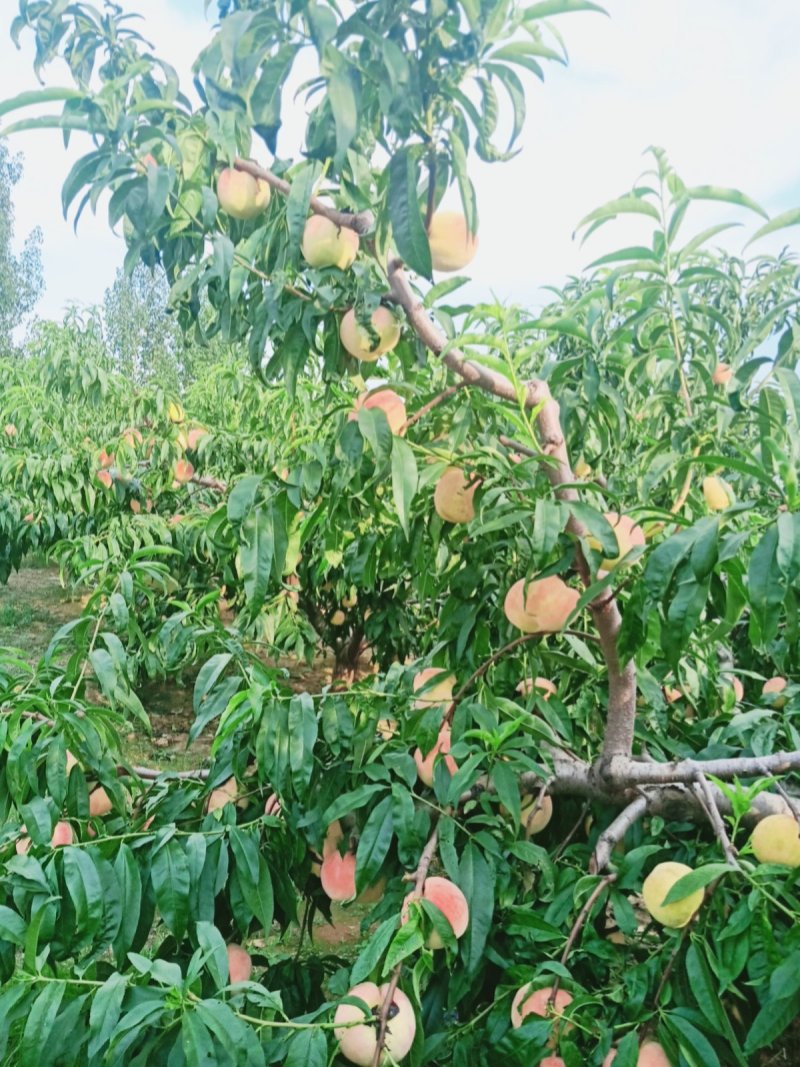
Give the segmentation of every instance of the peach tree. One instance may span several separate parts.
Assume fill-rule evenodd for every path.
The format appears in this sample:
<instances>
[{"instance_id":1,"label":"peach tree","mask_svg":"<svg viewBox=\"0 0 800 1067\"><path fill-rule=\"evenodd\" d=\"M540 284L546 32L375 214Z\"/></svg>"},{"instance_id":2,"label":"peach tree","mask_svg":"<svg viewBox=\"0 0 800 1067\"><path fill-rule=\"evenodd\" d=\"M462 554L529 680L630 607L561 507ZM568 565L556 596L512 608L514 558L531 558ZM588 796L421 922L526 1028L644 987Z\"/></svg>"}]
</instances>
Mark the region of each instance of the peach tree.
<instances>
[{"instance_id":1,"label":"peach tree","mask_svg":"<svg viewBox=\"0 0 800 1067\"><path fill-rule=\"evenodd\" d=\"M624 214L642 223L643 242L608 253L560 290L544 311L450 302L479 247L470 156L499 164L518 148L531 78L565 55L551 16L598 7L582 0L323 3L219 2L219 22L194 67L195 104L120 8L23 0L11 33L35 40L35 71L64 60L73 84L30 91L0 105L0 114L56 102L60 112L23 118L5 128L55 128L92 142L64 180L64 210L104 204L127 244L126 265L161 264L182 329L247 347L252 373L287 402L284 426L265 425L266 448L280 433L303 438L283 480L259 470L236 476L207 537L241 534L239 564L253 613L294 554L302 590L330 582L344 622L368 589L382 594L357 623L382 646L377 673L344 690L291 694L278 674L232 647L209 658L196 677L194 735L214 729L211 766L179 776L129 766L117 738L132 701L111 710L88 702L86 675L124 657L111 637L113 611L131 610L127 579L100 604L62 673L52 656L23 678L12 656L2 662L0 1049L23 1064L514 1063L553 1067L747 1064L798 1016L798 838L797 630L798 266L790 252L746 260L711 247L723 224L689 234L688 213L697 201L719 201L760 218L750 242L800 221L797 211L773 219L738 190L685 184L657 148L637 185L581 222L586 236ZM281 954L274 929L309 928L315 910L353 901L368 908L358 958ZM303 148L295 160L277 155L286 94L312 58ZM290 548L287 506L307 526ZM407 625L393 633L392 591ZM317 433L304 397L316 395ZM442 206L454 188L461 210Z\"/></svg>"}]
</instances>

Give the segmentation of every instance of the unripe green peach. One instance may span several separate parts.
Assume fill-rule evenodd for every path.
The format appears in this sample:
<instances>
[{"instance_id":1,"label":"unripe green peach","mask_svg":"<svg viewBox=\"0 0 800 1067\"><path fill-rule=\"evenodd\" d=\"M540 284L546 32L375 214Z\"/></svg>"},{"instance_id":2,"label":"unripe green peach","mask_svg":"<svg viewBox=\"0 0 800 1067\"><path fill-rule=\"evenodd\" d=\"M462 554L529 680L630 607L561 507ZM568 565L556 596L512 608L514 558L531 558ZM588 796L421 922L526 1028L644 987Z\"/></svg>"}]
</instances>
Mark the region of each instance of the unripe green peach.
<instances>
[{"instance_id":1,"label":"unripe green peach","mask_svg":"<svg viewBox=\"0 0 800 1067\"><path fill-rule=\"evenodd\" d=\"M759 821L752 833L751 844L757 859L762 863L774 863L792 867L800 867L800 828L792 813L779 813L767 816Z\"/></svg>"},{"instance_id":2,"label":"unripe green peach","mask_svg":"<svg viewBox=\"0 0 800 1067\"><path fill-rule=\"evenodd\" d=\"M400 323L388 308L380 306L372 313L371 320L372 327L377 336L377 340L371 336L366 328L358 323L354 309L347 311L342 318L340 325L340 339L343 346L350 355L361 361L374 362L382 355L396 347L401 335Z\"/></svg>"},{"instance_id":3,"label":"unripe green peach","mask_svg":"<svg viewBox=\"0 0 800 1067\"><path fill-rule=\"evenodd\" d=\"M523 578L513 584L506 594L504 605L504 611L509 621L516 627L526 633L555 633L561 630L577 604L579 597L578 592L570 587L558 576L549 576L541 579L528 581Z\"/></svg>"},{"instance_id":4,"label":"unripe green peach","mask_svg":"<svg viewBox=\"0 0 800 1067\"><path fill-rule=\"evenodd\" d=\"M242 220L252 220L265 210L270 200L271 192L268 183L262 179L257 179L248 173L231 168L225 168L220 174L217 180L217 195L221 209L231 217Z\"/></svg>"},{"instance_id":5,"label":"unripe green peach","mask_svg":"<svg viewBox=\"0 0 800 1067\"><path fill-rule=\"evenodd\" d=\"M674 885L682 878L692 872L692 868L682 863L667 861L657 865L644 881L642 889L642 895L646 909L656 921L669 928L681 928L687 925L702 904L704 897L703 889L697 889L687 896L668 904L664 904L664 900Z\"/></svg>"},{"instance_id":6,"label":"unripe green peach","mask_svg":"<svg viewBox=\"0 0 800 1067\"><path fill-rule=\"evenodd\" d=\"M477 252L478 242L477 235L470 234L465 216L457 212L447 211L439 211L434 214L429 227L428 234L433 269L442 272L451 272L463 269L471 262Z\"/></svg>"},{"instance_id":7,"label":"unripe green peach","mask_svg":"<svg viewBox=\"0 0 800 1067\"><path fill-rule=\"evenodd\" d=\"M723 480L716 476L709 476L703 479L702 486L703 493L707 507L712 511L723 511L733 503L733 494L729 486Z\"/></svg>"},{"instance_id":8,"label":"unripe green peach","mask_svg":"<svg viewBox=\"0 0 800 1067\"><path fill-rule=\"evenodd\" d=\"M352 228L340 227L325 216L314 214L306 222L301 243L301 250L304 258L313 268L336 267L343 270L349 268L355 260L359 247L359 236Z\"/></svg>"}]
</instances>

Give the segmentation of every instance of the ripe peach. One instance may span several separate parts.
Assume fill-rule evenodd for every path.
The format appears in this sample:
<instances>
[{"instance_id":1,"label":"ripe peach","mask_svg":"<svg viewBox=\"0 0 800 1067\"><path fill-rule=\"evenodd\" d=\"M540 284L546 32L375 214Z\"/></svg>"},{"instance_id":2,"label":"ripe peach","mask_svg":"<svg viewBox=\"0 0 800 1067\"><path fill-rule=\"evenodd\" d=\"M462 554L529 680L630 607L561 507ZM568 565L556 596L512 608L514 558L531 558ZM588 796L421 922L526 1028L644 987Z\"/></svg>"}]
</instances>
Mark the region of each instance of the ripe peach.
<instances>
[{"instance_id":1,"label":"ripe peach","mask_svg":"<svg viewBox=\"0 0 800 1067\"><path fill-rule=\"evenodd\" d=\"M130 448L134 448L143 442L143 438L141 432L135 427L127 427L122 433L121 438L124 444Z\"/></svg>"},{"instance_id":2,"label":"ripe peach","mask_svg":"<svg viewBox=\"0 0 800 1067\"><path fill-rule=\"evenodd\" d=\"M542 697L546 701L553 695L557 694L557 688L555 684L547 678L539 677L532 679L524 679L516 686L516 692L524 696L528 695L535 690L537 695Z\"/></svg>"},{"instance_id":3,"label":"ripe peach","mask_svg":"<svg viewBox=\"0 0 800 1067\"><path fill-rule=\"evenodd\" d=\"M337 609L332 615L330 620L331 626L338 627L344 625L346 618L344 611Z\"/></svg>"},{"instance_id":4,"label":"ripe peach","mask_svg":"<svg viewBox=\"0 0 800 1067\"><path fill-rule=\"evenodd\" d=\"M733 503L733 493L727 483L717 476L707 476L702 483L702 490L706 504L710 511L723 511Z\"/></svg>"},{"instance_id":5,"label":"ripe peach","mask_svg":"<svg viewBox=\"0 0 800 1067\"><path fill-rule=\"evenodd\" d=\"M51 847L60 847L72 844L74 839L73 831L69 823L63 821L59 821L54 825L51 841ZM31 846L31 839L27 836L23 836L18 839L15 844L15 851L17 855L23 855L27 853ZM26 829L24 823L21 827L23 834Z\"/></svg>"},{"instance_id":6,"label":"ripe peach","mask_svg":"<svg viewBox=\"0 0 800 1067\"><path fill-rule=\"evenodd\" d=\"M349 851L342 855L335 848L324 857L321 867L320 876L323 890L332 901L342 902L352 899L355 895L355 883L356 857L354 852Z\"/></svg>"},{"instance_id":7,"label":"ripe peach","mask_svg":"<svg viewBox=\"0 0 800 1067\"><path fill-rule=\"evenodd\" d=\"M130 500L130 510L135 514L139 514L141 511L141 503L135 498Z\"/></svg>"},{"instance_id":8,"label":"ripe peach","mask_svg":"<svg viewBox=\"0 0 800 1067\"><path fill-rule=\"evenodd\" d=\"M417 769L418 776L423 783L429 786L433 786L434 776L434 766L440 753L444 755L444 762L451 776L456 774L458 768L456 762L449 754L451 743L451 732L449 724L443 724L439 732L437 741L432 750L424 758L420 748L415 748L414 759Z\"/></svg>"},{"instance_id":9,"label":"ripe peach","mask_svg":"<svg viewBox=\"0 0 800 1067\"><path fill-rule=\"evenodd\" d=\"M280 817L282 810L282 808L280 800L276 793L271 793L268 797L265 803L264 814L270 816Z\"/></svg>"},{"instance_id":10,"label":"ripe peach","mask_svg":"<svg viewBox=\"0 0 800 1067\"><path fill-rule=\"evenodd\" d=\"M180 485L188 483L194 477L194 469L192 464L187 460L181 460L176 461L174 471L174 479Z\"/></svg>"},{"instance_id":11,"label":"ripe peach","mask_svg":"<svg viewBox=\"0 0 800 1067\"><path fill-rule=\"evenodd\" d=\"M547 1018L551 1013L559 1017L563 1015L564 1011L573 1000L572 995L567 991L559 988L556 992L552 1007L548 1004L553 988L549 986L533 990L531 982L517 990L512 1002L511 1011L512 1028L519 1028L523 1023L525 1017L531 1014Z\"/></svg>"},{"instance_id":12,"label":"ripe peach","mask_svg":"<svg viewBox=\"0 0 800 1067\"><path fill-rule=\"evenodd\" d=\"M195 427L188 430L186 437L187 447L191 450L196 450L202 440L209 435L208 431L206 429L199 427Z\"/></svg>"},{"instance_id":13,"label":"ripe peach","mask_svg":"<svg viewBox=\"0 0 800 1067\"><path fill-rule=\"evenodd\" d=\"M362 394L356 399L353 410L348 415L349 422L356 420L358 411L362 408L367 409L376 409L384 411L392 434L399 434L407 419L405 402L397 393L390 389L381 387Z\"/></svg>"},{"instance_id":14,"label":"ripe peach","mask_svg":"<svg viewBox=\"0 0 800 1067\"><path fill-rule=\"evenodd\" d=\"M107 490L113 487L113 478L111 474L108 470L103 469L97 472L97 479Z\"/></svg>"},{"instance_id":15,"label":"ripe peach","mask_svg":"<svg viewBox=\"0 0 800 1067\"><path fill-rule=\"evenodd\" d=\"M600 567L609 572L622 564L625 558L633 548L645 545L646 541L643 529L628 516L613 512L609 512L604 516L614 530L620 554L613 558L601 560ZM591 536L587 538L587 543L595 550L599 551L601 546L598 540Z\"/></svg>"},{"instance_id":16,"label":"ripe peach","mask_svg":"<svg viewBox=\"0 0 800 1067\"><path fill-rule=\"evenodd\" d=\"M733 689L736 703L738 703L742 701L744 697L744 689L743 684L739 678L734 676L731 679L730 683Z\"/></svg>"},{"instance_id":17,"label":"ripe peach","mask_svg":"<svg viewBox=\"0 0 800 1067\"><path fill-rule=\"evenodd\" d=\"M674 703L681 699L684 695L680 689L674 687L666 686L662 688L665 701L669 704Z\"/></svg>"},{"instance_id":18,"label":"ripe peach","mask_svg":"<svg viewBox=\"0 0 800 1067\"><path fill-rule=\"evenodd\" d=\"M436 876L426 878L422 893L423 899L434 905L444 916L453 930L453 935L457 939L463 936L469 924L469 908L466 898L460 888L447 878ZM437 949L445 946L437 930L432 930L426 943L428 948ZM413 891L405 897L401 914L401 923L405 924L409 917L409 907L414 897Z\"/></svg>"},{"instance_id":19,"label":"ripe peach","mask_svg":"<svg viewBox=\"0 0 800 1067\"><path fill-rule=\"evenodd\" d=\"M217 178L217 195L221 209L231 217L242 220L250 220L256 218L267 206L270 200L271 192L268 183L262 179L257 179L247 173L231 168L225 168Z\"/></svg>"},{"instance_id":20,"label":"ripe peach","mask_svg":"<svg viewBox=\"0 0 800 1067\"><path fill-rule=\"evenodd\" d=\"M350 355L361 361L374 362L382 355L395 347L400 339L401 331L400 323L388 308L380 306L372 313L371 320L372 327L377 337L377 341L370 334L366 328L358 323L355 312L352 308L344 314L340 324L340 339L343 346Z\"/></svg>"},{"instance_id":21,"label":"ripe peach","mask_svg":"<svg viewBox=\"0 0 800 1067\"><path fill-rule=\"evenodd\" d=\"M350 227L340 227L325 216L314 214L306 222L301 243L301 250L304 258L313 268L336 267L343 270L349 268L355 260L359 247L359 235Z\"/></svg>"},{"instance_id":22,"label":"ripe peach","mask_svg":"<svg viewBox=\"0 0 800 1067\"><path fill-rule=\"evenodd\" d=\"M758 822L751 836L751 843L755 855L760 863L774 863L792 867L800 867L800 827L792 814L782 813L767 816Z\"/></svg>"},{"instance_id":23,"label":"ripe peach","mask_svg":"<svg viewBox=\"0 0 800 1067\"><path fill-rule=\"evenodd\" d=\"M111 799L106 791L103 787L96 787L89 795L89 813L91 817L101 817L111 812L113 808Z\"/></svg>"},{"instance_id":24,"label":"ripe peach","mask_svg":"<svg viewBox=\"0 0 800 1067\"><path fill-rule=\"evenodd\" d=\"M389 984L379 986L371 982L363 982L350 989L348 995L364 1002L372 1014L365 1017L365 1011L357 1005L343 1003L338 1006L334 1018L335 1027L334 1033L339 1042L339 1048L343 1057L359 1067L371 1067L377 1047L378 1037L377 1021L389 990ZM389 1011L382 1063L396 1063L403 1059L411 1049L416 1031L416 1020L413 1007L409 999L400 989L395 989ZM351 1025L361 1019L365 1019L363 1025Z\"/></svg>"},{"instance_id":25,"label":"ripe peach","mask_svg":"<svg viewBox=\"0 0 800 1067\"><path fill-rule=\"evenodd\" d=\"M786 696L781 695L787 686L787 680L781 676L775 676L765 682L762 688L762 695L767 696L772 698L770 702L773 707L780 708L784 706L787 700Z\"/></svg>"},{"instance_id":26,"label":"ripe peach","mask_svg":"<svg viewBox=\"0 0 800 1067\"><path fill-rule=\"evenodd\" d=\"M682 863L667 861L657 865L646 878L642 887L642 894L645 907L654 919L666 927L677 929L686 926L703 903L704 893L702 889L695 890L687 896L668 904L662 902L678 880L691 873L692 868Z\"/></svg>"},{"instance_id":27,"label":"ripe peach","mask_svg":"<svg viewBox=\"0 0 800 1067\"><path fill-rule=\"evenodd\" d=\"M567 1067L565 1062L560 1056L547 1056L539 1062L539 1067Z\"/></svg>"},{"instance_id":28,"label":"ripe peach","mask_svg":"<svg viewBox=\"0 0 800 1067\"><path fill-rule=\"evenodd\" d=\"M229 983L234 984L240 982L248 981L251 976L253 967L251 958L248 952L241 946L235 943L229 943L227 948L229 975Z\"/></svg>"},{"instance_id":29,"label":"ripe peach","mask_svg":"<svg viewBox=\"0 0 800 1067\"><path fill-rule=\"evenodd\" d=\"M718 362L712 374L712 381L714 385L726 385L731 379L734 373L733 368L723 362Z\"/></svg>"},{"instance_id":30,"label":"ripe peach","mask_svg":"<svg viewBox=\"0 0 800 1067\"><path fill-rule=\"evenodd\" d=\"M179 424L185 421L186 416L183 408L178 402L170 402L168 409L168 420L174 424Z\"/></svg>"},{"instance_id":31,"label":"ripe peach","mask_svg":"<svg viewBox=\"0 0 800 1067\"><path fill-rule=\"evenodd\" d=\"M414 692L422 691L421 695L414 701L414 710L421 710L435 704L442 704L450 702L453 696L453 690L456 680L455 675L447 673L443 669L435 667L428 667L421 670L415 674L412 684ZM434 684L434 678L438 680Z\"/></svg>"},{"instance_id":32,"label":"ripe peach","mask_svg":"<svg viewBox=\"0 0 800 1067\"><path fill-rule=\"evenodd\" d=\"M463 269L471 262L477 252L478 242L477 235L469 233L466 217L458 212L440 211L433 215L428 231L428 235L433 269L442 272L451 272Z\"/></svg>"},{"instance_id":33,"label":"ripe peach","mask_svg":"<svg viewBox=\"0 0 800 1067\"><path fill-rule=\"evenodd\" d=\"M475 516L473 497L478 484L475 479L470 480L460 468L451 466L446 469L437 481L434 492L434 506L437 513L443 520L456 524L470 522Z\"/></svg>"},{"instance_id":34,"label":"ripe peach","mask_svg":"<svg viewBox=\"0 0 800 1067\"><path fill-rule=\"evenodd\" d=\"M109 454L104 448L99 452L98 461L101 468L106 469L112 467L114 463L114 454Z\"/></svg>"},{"instance_id":35,"label":"ripe peach","mask_svg":"<svg viewBox=\"0 0 800 1067\"><path fill-rule=\"evenodd\" d=\"M206 812L210 812L224 808L227 803L236 801L238 793L238 786L235 778L231 777L220 786L212 790L206 802L205 808Z\"/></svg>"},{"instance_id":36,"label":"ripe peach","mask_svg":"<svg viewBox=\"0 0 800 1067\"><path fill-rule=\"evenodd\" d=\"M23 517L23 521L27 523L32 523L35 517L33 512L27 512Z\"/></svg>"},{"instance_id":37,"label":"ripe peach","mask_svg":"<svg viewBox=\"0 0 800 1067\"><path fill-rule=\"evenodd\" d=\"M672 1067L671 1062L668 1058L662 1046L655 1042L647 1041L640 1046L636 1067ZM609 1067L615 1060L617 1053L617 1049L612 1049L604 1059L602 1067Z\"/></svg>"},{"instance_id":38,"label":"ripe peach","mask_svg":"<svg viewBox=\"0 0 800 1067\"><path fill-rule=\"evenodd\" d=\"M550 822L553 812L553 801L549 795L545 795L540 804L536 808L536 797L530 797L522 806L520 812L520 824L525 830L525 837L529 838L541 832Z\"/></svg>"},{"instance_id":39,"label":"ripe peach","mask_svg":"<svg viewBox=\"0 0 800 1067\"><path fill-rule=\"evenodd\" d=\"M4 432L7 437L12 438L17 436L17 430L16 426L12 423L7 423L4 427Z\"/></svg>"},{"instance_id":40,"label":"ripe peach","mask_svg":"<svg viewBox=\"0 0 800 1067\"><path fill-rule=\"evenodd\" d=\"M512 585L505 596L504 611L509 621L516 627L527 633L554 633L561 630L578 602L579 594L556 575L529 581L521 579Z\"/></svg>"}]
</instances>

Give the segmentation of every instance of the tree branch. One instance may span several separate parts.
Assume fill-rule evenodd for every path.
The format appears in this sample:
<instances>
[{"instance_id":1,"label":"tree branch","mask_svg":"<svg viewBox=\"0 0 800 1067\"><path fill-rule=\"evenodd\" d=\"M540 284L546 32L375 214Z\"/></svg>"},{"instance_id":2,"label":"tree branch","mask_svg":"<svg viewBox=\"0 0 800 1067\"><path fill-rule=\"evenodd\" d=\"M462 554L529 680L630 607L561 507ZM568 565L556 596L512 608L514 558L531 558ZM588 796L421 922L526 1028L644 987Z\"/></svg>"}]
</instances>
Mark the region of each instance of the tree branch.
<instances>
[{"instance_id":1,"label":"tree branch","mask_svg":"<svg viewBox=\"0 0 800 1067\"><path fill-rule=\"evenodd\" d=\"M629 829L644 816L648 808L648 799L644 796L638 796L625 808L599 836L589 867L590 873L598 873L607 867L614 847L622 840Z\"/></svg>"},{"instance_id":2,"label":"tree branch","mask_svg":"<svg viewBox=\"0 0 800 1067\"><path fill-rule=\"evenodd\" d=\"M727 860L731 866L740 869L736 851L731 841L717 807L713 793L707 780L703 774L698 774L696 780L693 784L693 789L705 811L719 841Z\"/></svg>"},{"instance_id":3,"label":"tree branch","mask_svg":"<svg viewBox=\"0 0 800 1067\"><path fill-rule=\"evenodd\" d=\"M450 386L434 397L409 417L400 428L400 433L404 433L413 425L423 418L432 410L441 403L447 400L469 384L465 380L454 385Z\"/></svg>"},{"instance_id":4,"label":"tree branch","mask_svg":"<svg viewBox=\"0 0 800 1067\"><path fill-rule=\"evenodd\" d=\"M351 213L337 210L313 195L309 203L312 211L329 219L339 227L350 228L360 235L365 235L374 227L374 214L370 211L365 211L358 213ZM249 160L237 158L234 163L234 168L266 182L272 187L286 197L290 194L291 187L290 183L280 178L268 170Z\"/></svg>"},{"instance_id":5,"label":"tree branch","mask_svg":"<svg viewBox=\"0 0 800 1067\"><path fill-rule=\"evenodd\" d=\"M800 769L800 750L781 752L761 757L738 757L708 760L687 759L668 763L644 762L615 758L604 770L604 775L610 784L653 784L690 783L696 780L698 774L729 780L735 777L756 777L760 775L780 773Z\"/></svg>"}]
</instances>

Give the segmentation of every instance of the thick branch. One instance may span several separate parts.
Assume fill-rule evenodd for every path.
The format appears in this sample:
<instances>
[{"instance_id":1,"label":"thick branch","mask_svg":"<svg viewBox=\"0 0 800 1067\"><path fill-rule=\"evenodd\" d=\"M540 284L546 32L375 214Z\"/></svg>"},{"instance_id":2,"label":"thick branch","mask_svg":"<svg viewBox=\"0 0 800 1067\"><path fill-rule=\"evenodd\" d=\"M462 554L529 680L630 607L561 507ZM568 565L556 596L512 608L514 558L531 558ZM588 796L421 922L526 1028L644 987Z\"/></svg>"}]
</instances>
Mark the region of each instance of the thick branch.
<instances>
[{"instance_id":1,"label":"thick branch","mask_svg":"<svg viewBox=\"0 0 800 1067\"><path fill-rule=\"evenodd\" d=\"M765 757L738 757L708 760L688 759L664 763L635 761L628 759L614 759L605 770L605 776L610 784L651 784L692 783L699 774L728 780L737 777L755 777L800 769L800 750L780 752Z\"/></svg>"},{"instance_id":2,"label":"thick branch","mask_svg":"<svg viewBox=\"0 0 800 1067\"><path fill-rule=\"evenodd\" d=\"M313 195L310 199L310 207L313 212L329 219L338 226L352 229L360 235L365 235L373 228L374 222L373 212L367 211L356 213L350 213L337 210ZM251 161L237 158L234 163L235 168L267 183L273 188L285 196L289 195L291 188L290 183Z\"/></svg>"}]
</instances>

